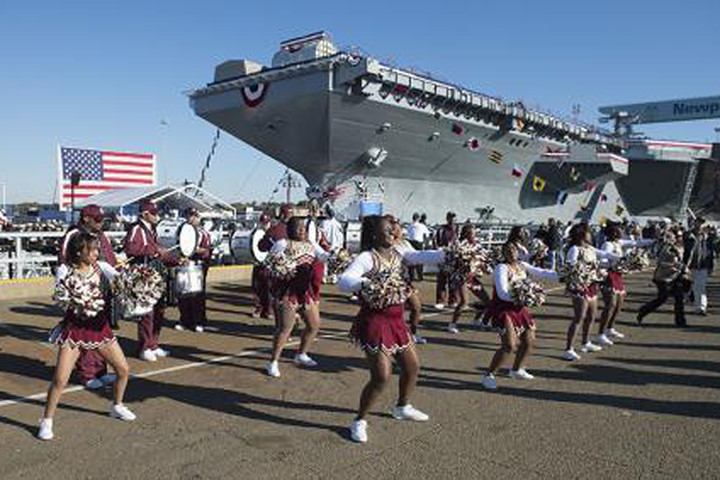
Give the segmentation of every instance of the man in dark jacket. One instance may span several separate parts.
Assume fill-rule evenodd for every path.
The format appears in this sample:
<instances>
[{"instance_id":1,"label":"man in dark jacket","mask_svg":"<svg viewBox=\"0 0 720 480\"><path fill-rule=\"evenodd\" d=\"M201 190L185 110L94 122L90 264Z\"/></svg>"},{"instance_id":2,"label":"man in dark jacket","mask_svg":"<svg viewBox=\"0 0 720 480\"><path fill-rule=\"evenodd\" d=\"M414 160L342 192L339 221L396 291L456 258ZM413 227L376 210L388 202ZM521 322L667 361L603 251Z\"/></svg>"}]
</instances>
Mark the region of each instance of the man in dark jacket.
<instances>
[{"instance_id":1,"label":"man in dark jacket","mask_svg":"<svg viewBox=\"0 0 720 480\"><path fill-rule=\"evenodd\" d=\"M449 307L454 307L456 302L455 293L449 287L449 272L445 272L442 266L437 274L436 295L436 303L435 307L439 310L444 309L446 300L449 300ZM457 227L455 222L456 214L453 212L448 212L446 216L446 223L436 232L435 239L436 248L440 248L451 245L457 241Z\"/></svg>"}]
</instances>

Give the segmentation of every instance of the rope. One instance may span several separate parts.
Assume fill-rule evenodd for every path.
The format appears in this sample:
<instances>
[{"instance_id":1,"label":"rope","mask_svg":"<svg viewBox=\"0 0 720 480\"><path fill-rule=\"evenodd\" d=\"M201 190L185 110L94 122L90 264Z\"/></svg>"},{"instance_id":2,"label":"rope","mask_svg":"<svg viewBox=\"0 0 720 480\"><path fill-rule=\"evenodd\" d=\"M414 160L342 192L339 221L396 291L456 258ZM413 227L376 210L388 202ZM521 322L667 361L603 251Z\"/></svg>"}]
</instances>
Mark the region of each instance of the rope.
<instances>
[{"instance_id":1,"label":"rope","mask_svg":"<svg viewBox=\"0 0 720 480\"><path fill-rule=\"evenodd\" d=\"M201 171L200 178L198 185L199 188L202 188L204 183L206 179L206 173L210 166L212 158L215 154L218 142L220 135L220 129L218 128L215 133L210 151L207 156L205 163Z\"/></svg>"}]
</instances>

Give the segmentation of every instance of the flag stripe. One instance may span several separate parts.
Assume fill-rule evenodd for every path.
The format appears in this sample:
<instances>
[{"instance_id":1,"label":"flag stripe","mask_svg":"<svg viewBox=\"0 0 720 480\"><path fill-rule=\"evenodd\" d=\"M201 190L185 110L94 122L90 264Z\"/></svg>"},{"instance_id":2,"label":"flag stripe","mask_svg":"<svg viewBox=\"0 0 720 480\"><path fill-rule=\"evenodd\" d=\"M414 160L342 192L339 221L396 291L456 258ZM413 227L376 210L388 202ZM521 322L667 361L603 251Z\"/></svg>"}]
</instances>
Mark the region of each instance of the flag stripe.
<instances>
[{"instance_id":1,"label":"flag stripe","mask_svg":"<svg viewBox=\"0 0 720 480\"><path fill-rule=\"evenodd\" d=\"M152 154L148 154L126 153L120 152L102 151L103 156L110 156L124 158L134 158L139 159L154 160L154 156Z\"/></svg>"},{"instance_id":2,"label":"flag stripe","mask_svg":"<svg viewBox=\"0 0 720 480\"><path fill-rule=\"evenodd\" d=\"M149 175L148 174L148 173L152 174L152 171L149 172L140 170L127 169L117 169L105 168L103 173L110 174L135 174L145 176Z\"/></svg>"},{"instance_id":3,"label":"flag stripe","mask_svg":"<svg viewBox=\"0 0 720 480\"><path fill-rule=\"evenodd\" d=\"M137 168L145 168L154 169L154 163L141 162L127 161L103 160L103 164L114 167L124 167L122 166Z\"/></svg>"}]
</instances>

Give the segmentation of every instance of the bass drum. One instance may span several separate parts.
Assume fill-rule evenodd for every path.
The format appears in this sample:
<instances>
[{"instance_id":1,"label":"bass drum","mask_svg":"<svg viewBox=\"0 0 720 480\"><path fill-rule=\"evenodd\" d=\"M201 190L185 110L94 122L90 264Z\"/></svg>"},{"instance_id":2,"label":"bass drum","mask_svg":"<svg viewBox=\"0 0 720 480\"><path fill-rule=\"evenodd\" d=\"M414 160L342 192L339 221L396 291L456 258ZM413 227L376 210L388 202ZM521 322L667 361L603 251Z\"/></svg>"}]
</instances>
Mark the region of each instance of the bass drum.
<instances>
[{"instance_id":1,"label":"bass drum","mask_svg":"<svg viewBox=\"0 0 720 480\"><path fill-rule=\"evenodd\" d=\"M252 231L246 230L236 230L233 234L230 240L230 247L232 255L236 262L241 264L258 263L262 262L267 257L267 252L261 252L258 247L258 244L265 234L264 230L258 228Z\"/></svg>"},{"instance_id":2,"label":"bass drum","mask_svg":"<svg viewBox=\"0 0 720 480\"><path fill-rule=\"evenodd\" d=\"M170 248L175 247L178 243L178 232L180 227L185 223L185 219L164 219L156 227L158 244L165 248Z\"/></svg>"}]
</instances>

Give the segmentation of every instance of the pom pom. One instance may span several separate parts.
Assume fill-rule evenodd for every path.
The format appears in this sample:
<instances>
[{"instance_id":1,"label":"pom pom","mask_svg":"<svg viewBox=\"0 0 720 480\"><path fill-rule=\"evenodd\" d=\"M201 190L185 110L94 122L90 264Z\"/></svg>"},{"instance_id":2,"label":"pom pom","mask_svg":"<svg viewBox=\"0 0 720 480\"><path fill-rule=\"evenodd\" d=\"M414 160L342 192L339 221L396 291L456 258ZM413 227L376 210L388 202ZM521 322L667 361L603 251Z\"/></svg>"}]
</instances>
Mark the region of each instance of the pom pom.
<instances>
[{"instance_id":1,"label":"pom pom","mask_svg":"<svg viewBox=\"0 0 720 480\"><path fill-rule=\"evenodd\" d=\"M364 282L359 293L361 300L374 310L382 310L390 306L398 304L403 304L407 299L411 292L410 288L400 272L395 269L387 269L367 277L368 281Z\"/></svg>"},{"instance_id":2,"label":"pom pom","mask_svg":"<svg viewBox=\"0 0 720 480\"><path fill-rule=\"evenodd\" d=\"M520 279L514 280L510 285L511 296L515 304L530 307L539 306L543 304L546 299L543 287L538 283L529 278L525 277Z\"/></svg>"},{"instance_id":3,"label":"pom pom","mask_svg":"<svg viewBox=\"0 0 720 480\"><path fill-rule=\"evenodd\" d=\"M134 265L126 268L119 272L113 280L112 285L113 292L127 311L131 311L140 308L149 308L154 306L164 294L165 290L165 281L160 273L146 265Z\"/></svg>"},{"instance_id":4,"label":"pom pom","mask_svg":"<svg viewBox=\"0 0 720 480\"><path fill-rule=\"evenodd\" d=\"M297 263L294 258L284 252L273 254L274 255L269 255L264 262L272 279L279 281L287 281L291 279L295 276L297 268Z\"/></svg>"},{"instance_id":5,"label":"pom pom","mask_svg":"<svg viewBox=\"0 0 720 480\"><path fill-rule=\"evenodd\" d=\"M341 248L332 251L329 258L327 262L328 274L331 275L340 275L350 264L352 260L352 256L349 251Z\"/></svg>"},{"instance_id":6,"label":"pom pom","mask_svg":"<svg viewBox=\"0 0 720 480\"><path fill-rule=\"evenodd\" d=\"M63 309L71 310L80 317L93 318L103 310L105 306L105 300L98 279L97 275L86 276L77 272L73 272L58 282L54 294L54 298Z\"/></svg>"},{"instance_id":7,"label":"pom pom","mask_svg":"<svg viewBox=\"0 0 720 480\"><path fill-rule=\"evenodd\" d=\"M444 248L444 262L441 268L450 274L449 280L452 287L456 288L467 283L472 276L480 277L485 273L491 273L494 265L489 252L481 247L479 244L473 244L465 241L461 241L450 245Z\"/></svg>"}]
</instances>

